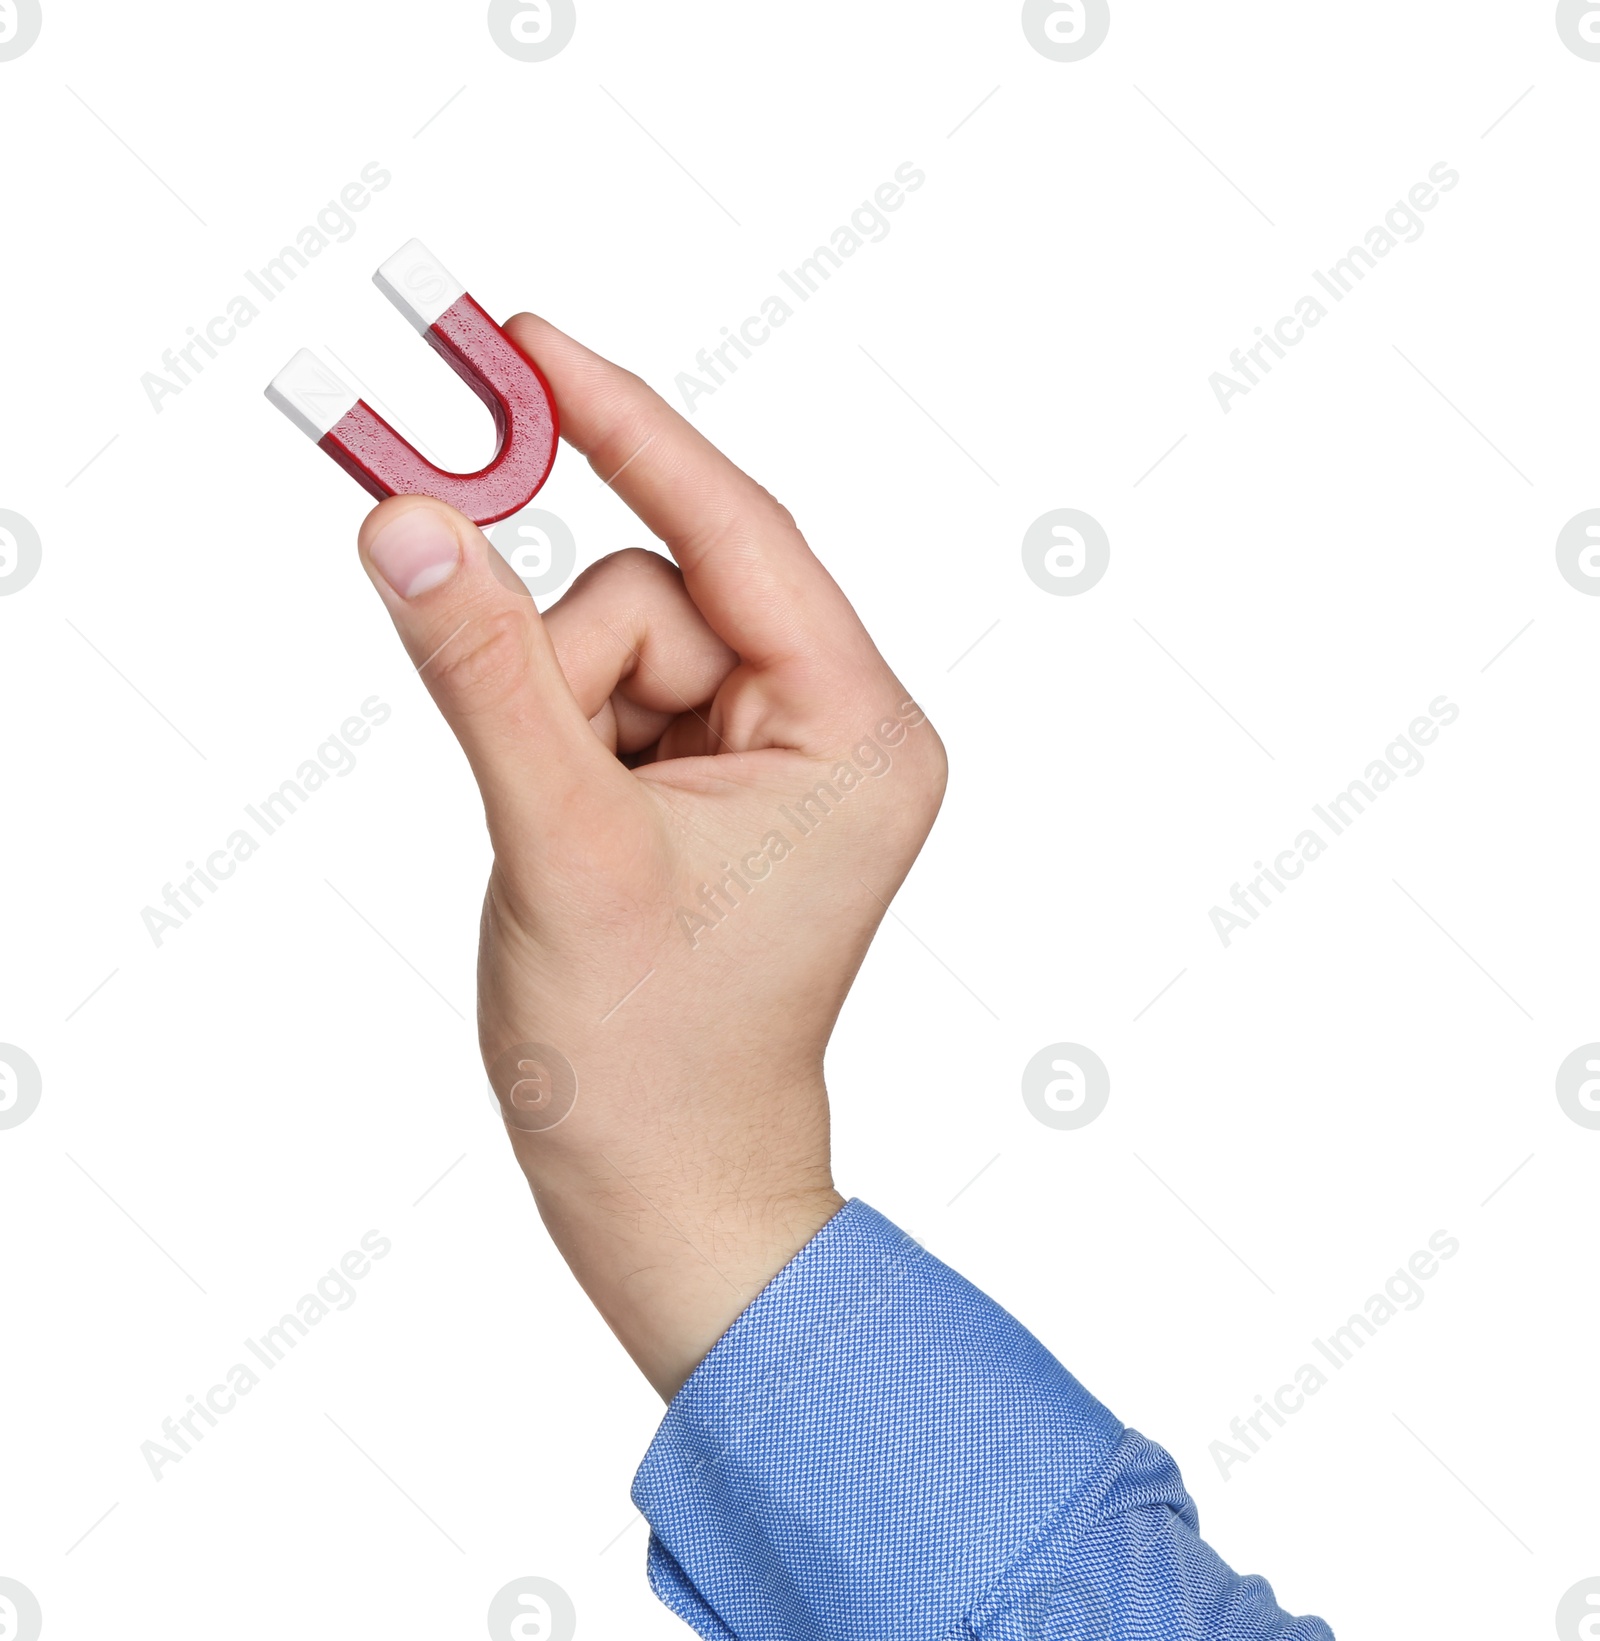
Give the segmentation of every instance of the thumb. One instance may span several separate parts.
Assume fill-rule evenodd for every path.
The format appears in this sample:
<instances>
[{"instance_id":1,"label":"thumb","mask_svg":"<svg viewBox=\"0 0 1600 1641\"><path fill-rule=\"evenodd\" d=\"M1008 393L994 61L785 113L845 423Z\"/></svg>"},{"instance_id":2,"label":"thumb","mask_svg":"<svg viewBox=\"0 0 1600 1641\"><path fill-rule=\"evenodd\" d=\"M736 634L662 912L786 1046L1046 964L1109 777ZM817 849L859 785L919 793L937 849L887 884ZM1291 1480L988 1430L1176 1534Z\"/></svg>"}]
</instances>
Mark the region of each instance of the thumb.
<instances>
[{"instance_id":1,"label":"thumb","mask_svg":"<svg viewBox=\"0 0 1600 1641\"><path fill-rule=\"evenodd\" d=\"M559 820L565 825L583 805L574 801L586 786L592 799L622 770L599 744L571 692L537 609L527 590L475 525L445 504L418 495L387 499L365 519L358 538L362 562L386 606L415 667L465 752L479 786L497 855L505 860Z\"/></svg>"}]
</instances>

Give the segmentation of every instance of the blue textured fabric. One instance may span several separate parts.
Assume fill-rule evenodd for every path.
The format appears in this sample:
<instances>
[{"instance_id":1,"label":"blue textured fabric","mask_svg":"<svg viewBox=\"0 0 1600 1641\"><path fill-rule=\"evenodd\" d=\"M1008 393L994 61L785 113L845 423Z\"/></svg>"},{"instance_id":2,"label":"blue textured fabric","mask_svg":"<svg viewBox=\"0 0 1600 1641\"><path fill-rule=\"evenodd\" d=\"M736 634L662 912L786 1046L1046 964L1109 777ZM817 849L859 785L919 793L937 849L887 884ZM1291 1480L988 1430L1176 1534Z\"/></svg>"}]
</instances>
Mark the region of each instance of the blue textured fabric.
<instances>
[{"instance_id":1,"label":"blue textured fabric","mask_svg":"<svg viewBox=\"0 0 1600 1641\"><path fill-rule=\"evenodd\" d=\"M866 1204L853 1200L830 1221L732 1325L673 1401L634 1481L633 1499L652 1527L647 1569L656 1594L702 1636L720 1641L1333 1641L1320 1619L1286 1617L1263 1579L1237 1576L1199 1539L1196 1514L1171 1457L1114 1418L1012 1317Z\"/></svg>"}]
</instances>

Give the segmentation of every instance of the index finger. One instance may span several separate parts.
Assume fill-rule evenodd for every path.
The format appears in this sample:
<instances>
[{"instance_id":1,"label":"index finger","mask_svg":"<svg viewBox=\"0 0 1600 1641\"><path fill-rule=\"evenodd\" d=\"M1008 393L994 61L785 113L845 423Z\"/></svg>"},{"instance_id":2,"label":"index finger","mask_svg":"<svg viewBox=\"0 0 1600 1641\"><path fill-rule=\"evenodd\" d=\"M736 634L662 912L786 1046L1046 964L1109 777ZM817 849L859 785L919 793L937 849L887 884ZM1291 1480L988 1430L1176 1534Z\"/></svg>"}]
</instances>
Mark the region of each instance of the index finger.
<instances>
[{"instance_id":1,"label":"index finger","mask_svg":"<svg viewBox=\"0 0 1600 1641\"><path fill-rule=\"evenodd\" d=\"M683 571L686 588L713 630L745 661L761 668L824 655L855 659L877 654L849 602L804 540L789 513L638 377L596 354L534 314L519 314L504 328L537 364L552 388L559 412L562 436L589 459L591 465L671 552Z\"/></svg>"}]
</instances>

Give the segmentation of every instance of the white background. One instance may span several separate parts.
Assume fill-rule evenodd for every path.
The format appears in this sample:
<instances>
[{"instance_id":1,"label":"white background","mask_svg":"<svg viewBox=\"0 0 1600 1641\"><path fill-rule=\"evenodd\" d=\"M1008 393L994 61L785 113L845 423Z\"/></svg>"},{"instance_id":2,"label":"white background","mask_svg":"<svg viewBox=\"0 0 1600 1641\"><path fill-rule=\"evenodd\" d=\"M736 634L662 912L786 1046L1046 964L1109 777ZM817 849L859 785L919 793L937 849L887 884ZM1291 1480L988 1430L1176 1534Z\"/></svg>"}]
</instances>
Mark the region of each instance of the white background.
<instances>
[{"instance_id":1,"label":"white background","mask_svg":"<svg viewBox=\"0 0 1600 1641\"><path fill-rule=\"evenodd\" d=\"M0 1032L42 1067L37 1113L0 1136L4 1445L0 1570L38 1595L48 1636L473 1636L503 1583L537 1573L572 1593L585 1638L684 1634L648 1594L627 1486L661 1411L547 1245L485 1089L469 1018L486 843L473 785L355 561L365 496L265 403L261 388L300 345L331 351L452 466L488 456L488 419L368 283L376 264L416 234L498 315L532 306L665 390L907 160L928 182L695 418L790 506L951 749L948 808L860 977L831 1051L839 1178L1008 1305L1118 1414L1174 1451L1220 1553L1344 1635L1544 1635L1563 1591L1600 1571L1593 1294L1600 1139L1557 1105L1555 1068L1597 1037L1594 724L1600 608L1556 572L1560 526L1597 502L1594 192L1600 70L1562 45L1549 6L1124 2L1093 57L1059 64L1031 49L1014 6L582 3L573 44L544 64L500 52L479 7L47 3L40 42L0 70L0 502L39 530L42 570L0 609L6 784ZM332 1317L158 1484L139 1450L373 1227L394 1247ZM159 949L139 915L374 694L394 715L329 785ZM1207 382L1442 160L1461 184L1267 380L1223 415ZM1461 717L1283 898L1225 950L1207 915L1443 694ZM1270 1444L1224 1479L1208 1450L1440 1229L1462 1250ZM394 182L192 385L154 411L140 382L373 160ZM1023 573L1023 531L1058 507L1089 511L1110 534L1110 572L1083 597L1050 597ZM1060 1041L1089 1044L1111 1069L1110 1107L1084 1130L1044 1128L1021 1101L1023 1065ZM566 452L539 501L574 530L581 565L644 537L618 501Z\"/></svg>"}]
</instances>

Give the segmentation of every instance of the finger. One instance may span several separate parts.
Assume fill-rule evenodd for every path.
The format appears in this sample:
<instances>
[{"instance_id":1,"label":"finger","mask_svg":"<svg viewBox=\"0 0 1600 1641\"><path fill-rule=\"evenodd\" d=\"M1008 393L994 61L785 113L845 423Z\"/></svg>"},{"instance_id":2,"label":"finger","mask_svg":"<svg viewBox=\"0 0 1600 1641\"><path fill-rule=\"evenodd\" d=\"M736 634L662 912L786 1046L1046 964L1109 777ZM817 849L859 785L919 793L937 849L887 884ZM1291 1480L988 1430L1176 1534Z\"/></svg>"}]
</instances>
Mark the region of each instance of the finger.
<instances>
[{"instance_id":1,"label":"finger","mask_svg":"<svg viewBox=\"0 0 1600 1641\"><path fill-rule=\"evenodd\" d=\"M715 633L689 597L678 568L658 554L632 548L609 556L585 571L543 620L576 704L611 750L630 755L656 744L680 716L688 721L673 738L675 756L715 752L721 743L711 718L713 696L740 663L737 655Z\"/></svg>"},{"instance_id":2,"label":"finger","mask_svg":"<svg viewBox=\"0 0 1600 1641\"><path fill-rule=\"evenodd\" d=\"M877 654L847 599L808 547L788 512L637 377L601 357L534 315L522 314L509 321L507 330L547 376L560 412L562 432L671 552L681 567L690 596L715 632L744 659L760 668L831 661L861 664Z\"/></svg>"},{"instance_id":3,"label":"finger","mask_svg":"<svg viewBox=\"0 0 1600 1641\"><path fill-rule=\"evenodd\" d=\"M443 503L412 495L385 501L366 518L358 538L362 560L416 667L474 769L496 846L526 840L531 823L569 824L577 804L593 782L618 768L602 754L566 681L532 599L512 572L497 573L498 556L478 529Z\"/></svg>"}]
</instances>

